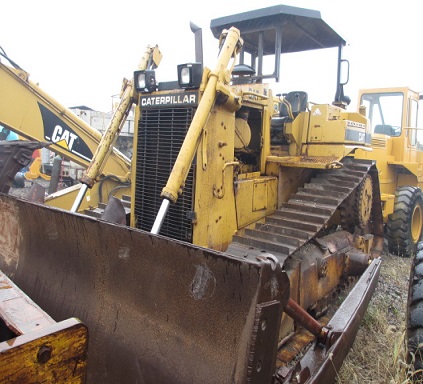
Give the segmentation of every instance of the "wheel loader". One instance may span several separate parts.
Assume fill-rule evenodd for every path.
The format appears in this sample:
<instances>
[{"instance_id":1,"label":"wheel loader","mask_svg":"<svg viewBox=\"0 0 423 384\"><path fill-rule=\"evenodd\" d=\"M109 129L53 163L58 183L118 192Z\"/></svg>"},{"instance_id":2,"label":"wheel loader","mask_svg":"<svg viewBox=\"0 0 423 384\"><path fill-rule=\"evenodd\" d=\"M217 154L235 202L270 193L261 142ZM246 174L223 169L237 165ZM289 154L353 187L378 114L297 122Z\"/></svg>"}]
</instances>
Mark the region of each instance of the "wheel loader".
<instances>
[{"instance_id":1,"label":"wheel loader","mask_svg":"<svg viewBox=\"0 0 423 384\"><path fill-rule=\"evenodd\" d=\"M56 322L77 318L88 328L87 383L332 383L352 343L378 281L383 243L383 227L378 172L374 161L353 158L357 150L371 147L371 128L365 115L347 111L340 73L344 40L323 21L318 11L280 5L211 20L210 28L218 41L219 53L215 66L210 70L199 60L177 65L177 81L158 82L159 72L149 67L134 72L135 127L133 156L131 168L130 225L113 223L79 213L77 206L87 198L83 187L72 211L27 201L6 194L15 168L25 163L34 146L44 144L32 141L0 143L0 213L3 229L0 236L0 270ZM338 50L338 69L335 99L332 104L310 103L306 91L293 90L282 97L274 95L267 79L280 80L280 58L283 54L324 48ZM19 362L31 361L38 375L58 367L43 364L30 353L19 358ZM77 368L85 353L80 353L61 364ZM266 73L263 63L266 58L274 57L274 72ZM361 207L351 214L348 203L351 198ZM50 346L49 356L56 358L58 351ZM50 375L58 382L62 382L60 372Z\"/></svg>"},{"instance_id":2,"label":"wheel loader","mask_svg":"<svg viewBox=\"0 0 423 384\"><path fill-rule=\"evenodd\" d=\"M376 161L379 175L383 215L390 252L402 256L409 256L415 254L417 245L421 239L423 226L423 195L421 190L423 173L423 150L421 146L421 131L418 127L418 106L420 97L418 93L406 87L391 87L393 88L369 89L362 89L359 93L359 105L370 121L372 132L372 151L368 152L361 150L356 151L354 156L358 159L371 159Z\"/></svg>"},{"instance_id":3,"label":"wheel loader","mask_svg":"<svg viewBox=\"0 0 423 384\"><path fill-rule=\"evenodd\" d=\"M363 89L359 92L359 105L363 112L369 119L372 129L372 152L356 151L354 157L364 159L372 159L376 161L379 174L382 208L385 230L385 237L388 242L389 251L394 254L407 257L413 256L410 274L406 322L407 334L406 341L408 362L414 367L414 371L409 373L411 382L422 382L422 340L423 320L421 315L422 297L422 276L423 244L421 240L423 224L423 196L421 192L423 171L422 167L423 157L421 134L418 117L418 110L420 94L407 87L389 87L391 88Z\"/></svg>"}]
</instances>

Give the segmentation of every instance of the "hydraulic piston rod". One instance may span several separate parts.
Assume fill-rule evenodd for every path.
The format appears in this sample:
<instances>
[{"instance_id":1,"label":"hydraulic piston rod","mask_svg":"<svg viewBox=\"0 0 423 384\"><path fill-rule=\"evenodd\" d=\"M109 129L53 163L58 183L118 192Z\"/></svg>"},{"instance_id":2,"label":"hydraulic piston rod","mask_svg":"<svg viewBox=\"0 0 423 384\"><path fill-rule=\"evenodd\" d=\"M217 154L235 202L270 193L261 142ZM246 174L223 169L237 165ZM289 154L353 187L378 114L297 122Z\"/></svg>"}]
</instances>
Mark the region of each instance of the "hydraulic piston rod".
<instances>
[{"instance_id":1,"label":"hydraulic piston rod","mask_svg":"<svg viewBox=\"0 0 423 384\"><path fill-rule=\"evenodd\" d=\"M223 35L225 39L221 47L217 64L214 70L210 74L205 89L198 107L187 133L166 185L163 189L161 195L164 199L158 215L157 216L151 233L159 233L154 231L160 228L165 218L168 204L166 200L174 203L177 201L181 188L185 181L191 164L193 160L201 137L201 133L216 99L219 83L223 81L222 68L227 68L231 61L241 49L242 45L242 40L238 29L233 27Z\"/></svg>"},{"instance_id":2,"label":"hydraulic piston rod","mask_svg":"<svg viewBox=\"0 0 423 384\"><path fill-rule=\"evenodd\" d=\"M293 300L289 299L287 304L284 310L288 315L314 335L318 338L319 342L324 344L326 341L328 330L324 327Z\"/></svg>"}]
</instances>

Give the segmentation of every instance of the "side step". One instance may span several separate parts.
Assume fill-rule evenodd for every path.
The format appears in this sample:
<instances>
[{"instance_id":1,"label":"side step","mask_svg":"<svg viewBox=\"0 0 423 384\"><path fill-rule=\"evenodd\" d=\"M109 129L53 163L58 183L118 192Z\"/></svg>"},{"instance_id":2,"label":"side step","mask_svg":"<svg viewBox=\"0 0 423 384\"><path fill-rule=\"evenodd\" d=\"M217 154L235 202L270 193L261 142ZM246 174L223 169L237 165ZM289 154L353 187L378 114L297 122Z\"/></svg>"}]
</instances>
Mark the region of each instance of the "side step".
<instances>
[{"instance_id":1,"label":"side step","mask_svg":"<svg viewBox=\"0 0 423 384\"><path fill-rule=\"evenodd\" d=\"M233 237L233 241L228 248L227 252L246 257L254 257L261 252L270 252L281 258L285 258L293 253L317 235L320 231L326 227L331 217L342 203L358 186L370 170L373 162L367 161L350 161L348 159L344 161L344 168L322 171L291 196L287 202L282 204L282 207L272 214L265 218L264 223L257 224L252 228L241 230Z\"/></svg>"}]
</instances>

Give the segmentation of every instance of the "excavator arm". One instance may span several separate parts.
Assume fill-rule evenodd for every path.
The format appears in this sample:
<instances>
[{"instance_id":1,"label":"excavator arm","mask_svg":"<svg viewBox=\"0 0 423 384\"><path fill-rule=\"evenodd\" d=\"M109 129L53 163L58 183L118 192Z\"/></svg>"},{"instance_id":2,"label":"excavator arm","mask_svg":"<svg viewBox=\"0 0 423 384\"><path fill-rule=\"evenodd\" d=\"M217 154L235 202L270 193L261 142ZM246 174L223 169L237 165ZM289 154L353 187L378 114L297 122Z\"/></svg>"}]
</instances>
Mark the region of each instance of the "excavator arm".
<instances>
[{"instance_id":1,"label":"excavator arm","mask_svg":"<svg viewBox=\"0 0 423 384\"><path fill-rule=\"evenodd\" d=\"M92 188L94 184L101 174L101 171L105 166L113 148L113 144L120 133L123 125L136 99L137 92L134 88L134 81L125 81L122 91L120 102L105 133L101 139L91 162L81 180L83 184L71 209L72 212L76 212L82 202L88 188ZM147 70L150 66L157 68L161 60L162 56L157 46L147 46L146 50L138 66L138 70Z\"/></svg>"},{"instance_id":2,"label":"excavator arm","mask_svg":"<svg viewBox=\"0 0 423 384\"><path fill-rule=\"evenodd\" d=\"M14 131L20 135L30 140L46 141L50 143L49 149L58 154L84 167L88 167L101 139L101 133L91 127L67 108L62 105L29 79L29 74L20 68L10 67L0 61L0 87L2 91L0 95L0 124ZM130 168L130 161L124 155L114 148L103 170L104 175L115 175L123 179L128 175Z\"/></svg>"}]
</instances>

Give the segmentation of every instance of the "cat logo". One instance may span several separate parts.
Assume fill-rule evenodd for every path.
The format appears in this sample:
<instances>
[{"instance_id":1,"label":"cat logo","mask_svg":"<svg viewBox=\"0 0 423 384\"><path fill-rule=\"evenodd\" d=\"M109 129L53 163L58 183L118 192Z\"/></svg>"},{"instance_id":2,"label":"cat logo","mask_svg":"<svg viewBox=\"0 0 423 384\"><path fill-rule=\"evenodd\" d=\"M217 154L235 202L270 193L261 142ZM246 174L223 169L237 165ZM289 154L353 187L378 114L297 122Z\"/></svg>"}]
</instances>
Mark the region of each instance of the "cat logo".
<instances>
[{"instance_id":1,"label":"cat logo","mask_svg":"<svg viewBox=\"0 0 423 384\"><path fill-rule=\"evenodd\" d=\"M67 150L72 152L72 148L75 141L78 137L76 134L70 132L70 131L63 129L60 125L56 125L54 128L51 139L52 142L62 147Z\"/></svg>"},{"instance_id":2,"label":"cat logo","mask_svg":"<svg viewBox=\"0 0 423 384\"><path fill-rule=\"evenodd\" d=\"M70 126L58 116L53 113L40 103L38 103L43 121L44 129L44 138L50 142L51 142L76 156L89 162L93 156L92 152L88 146Z\"/></svg>"}]
</instances>

